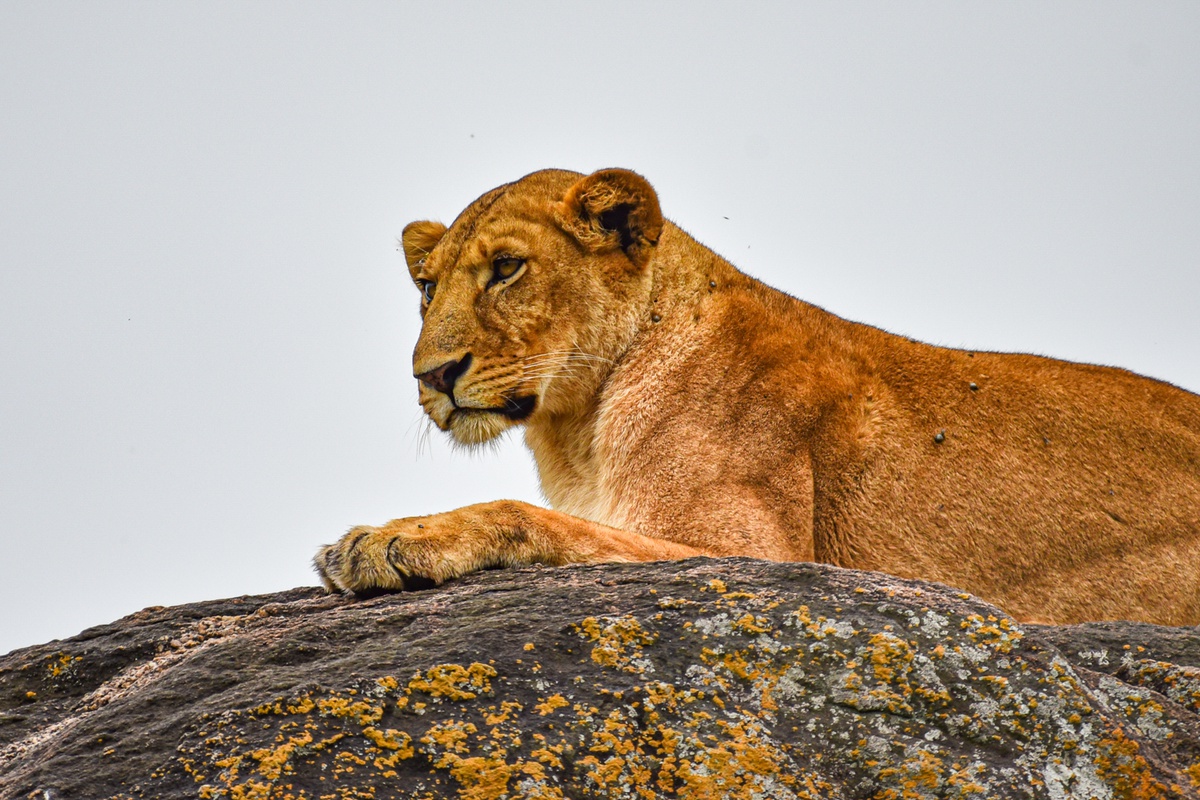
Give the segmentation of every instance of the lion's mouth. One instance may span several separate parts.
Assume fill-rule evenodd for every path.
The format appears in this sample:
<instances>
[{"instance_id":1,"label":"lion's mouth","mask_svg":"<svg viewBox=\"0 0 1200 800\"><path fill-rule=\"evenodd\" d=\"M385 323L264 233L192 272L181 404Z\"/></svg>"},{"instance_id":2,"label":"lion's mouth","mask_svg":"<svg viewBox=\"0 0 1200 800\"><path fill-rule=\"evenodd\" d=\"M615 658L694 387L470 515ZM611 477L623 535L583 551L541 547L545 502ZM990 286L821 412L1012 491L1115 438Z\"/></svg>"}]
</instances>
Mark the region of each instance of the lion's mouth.
<instances>
[{"instance_id":1,"label":"lion's mouth","mask_svg":"<svg viewBox=\"0 0 1200 800\"><path fill-rule=\"evenodd\" d=\"M502 410L498 410L498 412L515 421L520 421L525 419L531 415L535 409L537 401L536 395L527 395L525 396L505 399L505 405Z\"/></svg>"},{"instance_id":2,"label":"lion's mouth","mask_svg":"<svg viewBox=\"0 0 1200 800\"><path fill-rule=\"evenodd\" d=\"M518 422L527 418L534 412L537 402L536 394L517 397L506 397L502 406L485 408L456 406L451 416L462 414L497 414Z\"/></svg>"}]
</instances>

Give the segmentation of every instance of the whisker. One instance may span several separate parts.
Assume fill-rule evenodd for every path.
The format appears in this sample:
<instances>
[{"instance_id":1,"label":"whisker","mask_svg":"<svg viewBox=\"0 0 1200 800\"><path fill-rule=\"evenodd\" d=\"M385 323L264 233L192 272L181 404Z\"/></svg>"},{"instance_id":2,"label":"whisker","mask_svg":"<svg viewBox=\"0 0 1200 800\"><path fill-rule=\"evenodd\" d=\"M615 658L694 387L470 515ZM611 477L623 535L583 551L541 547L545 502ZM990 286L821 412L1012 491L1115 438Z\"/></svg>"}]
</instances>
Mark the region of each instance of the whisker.
<instances>
[{"instance_id":1,"label":"whisker","mask_svg":"<svg viewBox=\"0 0 1200 800\"><path fill-rule=\"evenodd\" d=\"M532 380L543 381L555 381L568 384L573 383L585 389L591 386L582 376L570 374L564 375L554 375L530 376Z\"/></svg>"},{"instance_id":2,"label":"whisker","mask_svg":"<svg viewBox=\"0 0 1200 800\"><path fill-rule=\"evenodd\" d=\"M562 353L547 353L528 357L521 359L526 363L535 363L540 360L590 361L601 363L613 363L610 359L596 356Z\"/></svg>"},{"instance_id":3,"label":"whisker","mask_svg":"<svg viewBox=\"0 0 1200 800\"><path fill-rule=\"evenodd\" d=\"M525 357L525 360L535 360L539 358L558 356L562 356L573 359L594 360L602 361L612 363L612 360L598 355L588 353L575 349L569 350L558 350L550 351Z\"/></svg>"},{"instance_id":4,"label":"whisker","mask_svg":"<svg viewBox=\"0 0 1200 800\"><path fill-rule=\"evenodd\" d=\"M563 370L564 371L550 370L532 370L523 374L523 378L560 377L564 378L569 377L577 379L582 379L585 377L577 371Z\"/></svg>"},{"instance_id":5,"label":"whisker","mask_svg":"<svg viewBox=\"0 0 1200 800\"><path fill-rule=\"evenodd\" d=\"M413 417L405 433L405 440L417 460L421 457L428 442L428 430L431 420L423 412Z\"/></svg>"},{"instance_id":6,"label":"whisker","mask_svg":"<svg viewBox=\"0 0 1200 800\"><path fill-rule=\"evenodd\" d=\"M567 360L545 360L524 365L523 374L528 374L532 372L561 371L595 371L601 367L597 362L586 362Z\"/></svg>"},{"instance_id":7,"label":"whisker","mask_svg":"<svg viewBox=\"0 0 1200 800\"><path fill-rule=\"evenodd\" d=\"M422 421L429 419L422 413L413 417L408 426L405 432L405 440L411 446L415 446L419 452L421 433L422 435Z\"/></svg>"},{"instance_id":8,"label":"whisker","mask_svg":"<svg viewBox=\"0 0 1200 800\"><path fill-rule=\"evenodd\" d=\"M559 361L543 361L531 363L523 366L523 370L550 368L593 368L598 365L594 363L565 360Z\"/></svg>"},{"instance_id":9,"label":"whisker","mask_svg":"<svg viewBox=\"0 0 1200 800\"><path fill-rule=\"evenodd\" d=\"M569 365L543 365L534 367L522 372L522 377L528 377L534 375L548 375L567 374L579 376L594 375L594 370L587 369L586 367L582 368L567 364Z\"/></svg>"},{"instance_id":10,"label":"whisker","mask_svg":"<svg viewBox=\"0 0 1200 800\"><path fill-rule=\"evenodd\" d=\"M575 361L614 364L614 362L610 359L599 356L579 352L561 351L553 351L523 358L521 363L533 364L545 361Z\"/></svg>"},{"instance_id":11,"label":"whisker","mask_svg":"<svg viewBox=\"0 0 1200 800\"><path fill-rule=\"evenodd\" d=\"M426 450L431 458L433 454L431 438L435 426L432 420L426 417L424 426L422 428L418 449L418 458L421 454L422 450Z\"/></svg>"}]
</instances>

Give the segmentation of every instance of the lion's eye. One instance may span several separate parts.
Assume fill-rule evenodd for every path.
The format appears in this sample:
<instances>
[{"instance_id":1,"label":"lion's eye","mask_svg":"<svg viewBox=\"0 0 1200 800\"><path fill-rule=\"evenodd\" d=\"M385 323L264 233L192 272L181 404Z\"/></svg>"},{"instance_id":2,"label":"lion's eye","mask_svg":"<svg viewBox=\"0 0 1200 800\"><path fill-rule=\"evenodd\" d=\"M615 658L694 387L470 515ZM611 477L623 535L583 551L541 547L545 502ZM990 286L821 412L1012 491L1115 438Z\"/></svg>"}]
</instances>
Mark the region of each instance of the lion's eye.
<instances>
[{"instance_id":1,"label":"lion's eye","mask_svg":"<svg viewBox=\"0 0 1200 800\"><path fill-rule=\"evenodd\" d=\"M434 295L435 285L434 281L423 280L418 280L418 287L422 294L425 302L427 303L431 303Z\"/></svg>"},{"instance_id":2,"label":"lion's eye","mask_svg":"<svg viewBox=\"0 0 1200 800\"><path fill-rule=\"evenodd\" d=\"M500 281L509 279L518 273L525 264L525 260L518 257L506 255L499 255L493 261L493 277L489 284L494 284Z\"/></svg>"}]
</instances>

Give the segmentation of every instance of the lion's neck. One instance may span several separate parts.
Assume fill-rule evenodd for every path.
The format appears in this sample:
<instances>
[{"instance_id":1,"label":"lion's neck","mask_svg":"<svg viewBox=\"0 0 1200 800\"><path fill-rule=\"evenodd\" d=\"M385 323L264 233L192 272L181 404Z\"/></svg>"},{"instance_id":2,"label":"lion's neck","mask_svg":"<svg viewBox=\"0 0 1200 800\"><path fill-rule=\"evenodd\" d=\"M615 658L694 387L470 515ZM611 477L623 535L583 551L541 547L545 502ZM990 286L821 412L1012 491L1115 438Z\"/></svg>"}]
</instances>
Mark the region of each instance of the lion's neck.
<instances>
[{"instance_id":1,"label":"lion's neck","mask_svg":"<svg viewBox=\"0 0 1200 800\"><path fill-rule=\"evenodd\" d=\"M529 420L524 436L537 464L542 491L552 508L601 523L619 526L625 523L619 486L620 465L614 462L612 444L630 438L622 427L628 423L620 414L603 413L632 380L640 383L646 369L678 352L678 335L703 299L718 288L732 281L750 280L733 266L668 221L650 265L650 290L635 329L626 346L611 354L612 366L569 409Z\"/></svg>"},{"instance_id":2,"label":"lion's neck","mask_svg":"<svg viewBox=\"0 0 1200 800\"><path fill-rule=\"evenodd\" d=\"M582 518L603 522L604 513L596 490L600 483L601 465L594 452L594 437L595 413L559 414L526 426L525 440L535 459L542 492L551 507Z\"/></svg>"},{"instance_id":3,"label":"lion's neck","mask_svg":"<svg viewBox=\"0 0 1200 800\"><path fill-rule=\"evenodd\" d=\"M646 328L644 332L649 335L661 321L675 314L689 313L715 284L725 282L735 275L744 278L730 263L703 245L669 221L664 228L656 254L649 266L654 276L649 307L646 314Z\"/></svg>"}]
</instances>

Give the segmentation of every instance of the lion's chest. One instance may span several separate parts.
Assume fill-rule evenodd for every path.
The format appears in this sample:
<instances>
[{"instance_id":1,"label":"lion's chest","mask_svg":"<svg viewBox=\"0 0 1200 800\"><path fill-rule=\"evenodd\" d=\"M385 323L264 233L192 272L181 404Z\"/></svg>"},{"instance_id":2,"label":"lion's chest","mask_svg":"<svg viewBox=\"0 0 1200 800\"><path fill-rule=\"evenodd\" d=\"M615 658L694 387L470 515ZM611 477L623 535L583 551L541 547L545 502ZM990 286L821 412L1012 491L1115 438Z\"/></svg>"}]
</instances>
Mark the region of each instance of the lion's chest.
<instances>
[{"instance_id":1,"label":"lion's chest","mask_svg":"<svg viewBox=\"0 0 1200 800\"><path fill-rule=\"evenodd\" d=\"M544 428L530 426L526 432L526 441L534 456L542 492L551 508L580 518L619 528L624 517L610 487L608 478L611 470L602 455L596 441L596 417L588 420L559 421Z\"/></svg>"},{"instance_id":2,"label":"lion's chest","mask_svg":"<svg viewBox=\"0 0 1200 800\"><path fill-rule=\"evenodd\" d=\"M594 469L591 464L560 458L538 459L539 477L542 491L552 508L577 517L608 525L598 488Z\"/></svg>"},{"instance_id":3,"label":"lion's chest","mask_svg":"<svg viewBox=\"0 0 1200 800\"><path fill-rule=\"evenodd\" d=\"M647 521L648 501L654 493L654 480L647 470L648 445L647 432L651 427L647 415L653 405L640 398L635 386L610 398L583 424L560 424L554 429L541 431L527 430L526 439L535 457L542 491L552 508L568 514L615 528L638 529Z\"/></svg>"}]
</instances>

